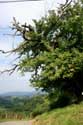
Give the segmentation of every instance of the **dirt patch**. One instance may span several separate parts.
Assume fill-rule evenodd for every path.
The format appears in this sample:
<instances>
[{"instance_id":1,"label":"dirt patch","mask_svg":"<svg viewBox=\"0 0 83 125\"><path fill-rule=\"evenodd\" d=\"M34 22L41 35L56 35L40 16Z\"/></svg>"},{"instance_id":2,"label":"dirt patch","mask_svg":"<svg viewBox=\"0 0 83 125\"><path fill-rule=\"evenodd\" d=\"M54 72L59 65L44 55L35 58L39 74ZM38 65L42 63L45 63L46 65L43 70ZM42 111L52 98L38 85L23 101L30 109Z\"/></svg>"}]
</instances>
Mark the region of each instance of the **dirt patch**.
<instances>
[{"instance_id":1,"label":"dirt patch","mask_svg":"<svg viewBox=\"0 0 83 125\"><path fill-rule=\"evenodd\" d=\"M32 120L30 121L16 121L4 122L0 123L0 125L32 125Z\"/></svg>"}]
</instances>

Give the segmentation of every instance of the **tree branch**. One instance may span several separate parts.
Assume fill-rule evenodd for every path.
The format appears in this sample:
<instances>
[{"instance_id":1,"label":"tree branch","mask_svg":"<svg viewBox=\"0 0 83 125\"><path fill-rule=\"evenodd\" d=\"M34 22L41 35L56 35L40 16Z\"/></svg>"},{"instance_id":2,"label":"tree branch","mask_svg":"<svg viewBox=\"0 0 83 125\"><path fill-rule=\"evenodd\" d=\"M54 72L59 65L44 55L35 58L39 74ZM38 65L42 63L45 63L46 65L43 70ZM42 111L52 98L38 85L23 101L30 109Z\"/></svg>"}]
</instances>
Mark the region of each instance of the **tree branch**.
<instances>
[{"instance_id":1,"label":"tree branch","mask_svg":"<svg viewBox=\"0 0 83 125\"><path fill-rule=\"evenodd\" d=\"M5 69L7 70L0 71L0 74L7 73L8 72L10 76L18 67L18 65L16 64L14 64L14 67L10 69Z\"/></svg>"}]
</instances>

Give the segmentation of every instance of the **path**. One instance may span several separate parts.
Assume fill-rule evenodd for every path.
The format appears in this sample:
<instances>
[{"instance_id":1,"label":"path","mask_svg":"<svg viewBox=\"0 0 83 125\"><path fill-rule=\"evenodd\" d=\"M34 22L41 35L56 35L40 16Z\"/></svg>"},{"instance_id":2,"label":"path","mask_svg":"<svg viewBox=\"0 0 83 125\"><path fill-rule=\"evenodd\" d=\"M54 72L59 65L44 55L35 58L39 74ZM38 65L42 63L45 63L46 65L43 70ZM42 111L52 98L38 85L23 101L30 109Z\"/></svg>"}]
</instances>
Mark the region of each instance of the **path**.
<instances>
[{"instance_id":1,"label":"path","mask_svg":"<svg viewBox=\"0 0 83 125\"><path fill-rule=\"evenodd\" d=\"M12 121L8 122L4 122L0 123L0 125L31 125L31 121L27 122L29 121Z\"/></svg>"}]
</instances>

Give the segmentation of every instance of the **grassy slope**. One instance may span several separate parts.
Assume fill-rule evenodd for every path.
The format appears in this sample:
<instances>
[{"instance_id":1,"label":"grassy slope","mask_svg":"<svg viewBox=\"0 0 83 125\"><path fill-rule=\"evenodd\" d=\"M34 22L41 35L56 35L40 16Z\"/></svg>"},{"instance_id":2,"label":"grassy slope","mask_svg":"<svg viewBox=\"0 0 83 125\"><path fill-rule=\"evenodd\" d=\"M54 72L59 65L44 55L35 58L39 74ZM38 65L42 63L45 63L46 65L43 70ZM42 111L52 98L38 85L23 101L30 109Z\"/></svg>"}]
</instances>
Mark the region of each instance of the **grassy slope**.
<instances>
[{"instance_id":1,"label":"grassy slope","mask_svg":"<svg viewBox=\"0 0 83 125\"><path fill-rule=\"evenodd\" d=\"M34 120L33 125L83 125L83 102L77 105L73 105L63 108L56 109L47 113L44 114L40 116L36 117L35 122Z\"/></svg>"}]
</instances>

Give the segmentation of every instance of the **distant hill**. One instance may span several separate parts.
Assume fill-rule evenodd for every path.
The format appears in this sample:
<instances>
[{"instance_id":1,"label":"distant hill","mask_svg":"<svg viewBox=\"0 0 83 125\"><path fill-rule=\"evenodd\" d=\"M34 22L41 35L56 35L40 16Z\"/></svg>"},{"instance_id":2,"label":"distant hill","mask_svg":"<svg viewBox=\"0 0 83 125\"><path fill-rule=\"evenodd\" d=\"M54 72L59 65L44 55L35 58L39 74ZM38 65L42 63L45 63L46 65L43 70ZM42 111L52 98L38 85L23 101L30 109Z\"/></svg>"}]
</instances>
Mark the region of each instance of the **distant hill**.
<instances>
[{"instance_id":1,"label":"distant hill","mask_svg":"<svg viewBox=\"0 0 83 125\"><path fill-rule=\"evenodd\" d=\"M14 96L18 97L23 96L33 96L33 95L38 93L35 91L31 91L33 92L9 92L1 94L0 93L0 97L3 97Z\"/></svg>"}]
</instances>

